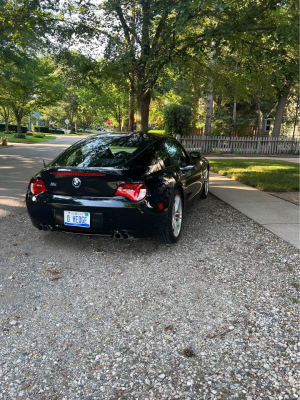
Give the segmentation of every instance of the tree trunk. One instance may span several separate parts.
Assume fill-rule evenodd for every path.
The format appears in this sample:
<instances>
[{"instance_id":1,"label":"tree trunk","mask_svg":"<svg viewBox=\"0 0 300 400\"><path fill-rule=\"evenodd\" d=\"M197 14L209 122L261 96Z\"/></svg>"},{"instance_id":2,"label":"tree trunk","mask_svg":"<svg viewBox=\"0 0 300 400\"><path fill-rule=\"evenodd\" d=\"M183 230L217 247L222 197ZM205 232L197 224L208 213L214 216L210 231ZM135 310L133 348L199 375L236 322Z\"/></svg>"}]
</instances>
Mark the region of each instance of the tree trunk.
<instances>
[{"instance_id":1,"label":"tree trunk","mask_svg":"<svg viewBox=\"0 0 300 400\"><path fill-rule=\"evenodd\" d=\"M117 119L116 117L118 124L118 132L122 131L121 130L122 117L121 116L121 109L119 104L117 107Z\"/></svg>"},{"instance_id":2,"label":"tree trunk","mask_svg":"<svg viewBox=\"0 0 300 400\"><path fill-rule=\"evenodd\" d=\"M272 133L272 137L279 137L285 107L288 95L290 91L292 85L292 81L288 81L285 85L283 91L279 92L279 97L276 109L275 120L273 129Z\"/></svg>"},{"instance_id":3,"label":"tree trunk","mask_svg":"<svg viewBox=\"0 0 300 400\"><path fill-rule=\"evenodd\" d=\"M234 136L236 132L236 122L237 106L237 101L235 96L234 95L233 112L232 121L233 121L232 125L232 129ZM237 74L238 66L238 52L237 55L237 59L235 67L235 71Z\"/></svg>"},{"instance_id":4,"label":"tree trunk","mask_svg":"<svg viewBox=\"0 0 300 400\"><path fill-rule=\"evenodd\" d=\"M261 101L259 97L258 97L257 101L257 105L258 119L258 136L261 137L262 130L261 117Z\"/></svg>"},{"instance_id":5,"label":"tree trunk","mask_svg":"<svg viewBox=\"0 0 300 400\"><path fill-rule=\"evenodd\" d=\"M151 93L150 89L144 89L143 85L139 84L138 86L137 105L137 131L148 133L149 117L149 110L151 97Z\"/></svg>"},{"instance_id":6,"label":"tree trunk","mask_svg":"<svg viewBox=\"0 0 300 400\"><path fill-rule=\"evenodd\" d=\"M204 134L205 136L209 136L211 132L211 126L213 114L213 78L211 77L210 76L208 85L207 106L206 119L205 126L205 130ZM214 57L216 52L215 47L215 42L212 42L211 47L212 49L210 55L210 67L213 68L215 64L215 59Z\"/></svg>"},{"instance_id":7,"label":"tree trunk","mask_svg":"<svg viewBox=\"0 0 300 400\"><path fill-rule=\"evenodd\" d=\"M129 117L128 130L129 132L133 132L134 130L134 77L132 73L130 73L129 76Z\"/></svg>"},{"instance_id":8,"label":"tree trunk","mask_svg":"<svg viewBox=\"0 0 300 400\"><path fill-rule=\"evenodd\" d=\"M17 124L17 133L21 134L21 121L23 116L22 113L22 108L21 110L17 108L14 107L12 108L15 115L16 120Z\"/></svg>"},{"instance_id":9,"label":"tree trunk","mask_svg":"<svg viewBox=\"0 0 300 400\"><path fill-rule=\"evenodd\" d=\"M131 71L129 74L129 114L128 131L133 133L134 129L134 75ZM130 35L131 51L131 57L134 58L134 42L135 42L133 33L135 28L135 6L133 5L130 10L130 27L131 31Z\"/></svg>"},{"instance_id":10,"label":"tree trunk","mask_svg":"<svg viewBox=\"0 0 300 400\"><path fill-rule=\"evenodd\" d=\"M9 131L9 122L10 110L4 106L1 107L2 111L2 114L4 118L5 124L5 131Z\"/></svg>"},{"instance_id":11,"label":"tree trunk","mask_svg":"<svg viewBox=\"0 0 300 400\"><path fill-rule=\"evenodd\" d=\"M17 125L17 133L21 134L21 119L18 115L18 118L16 115Z\"/></svg>"},{"instance_id":12,"label":"tree trunk","mask_svg":"<svg viewBox=\"0 0 300 400\"><path fill-rule=\"evenodd\" d=\"M205 129L204 136L209 136L211 131L211 127L213 112L213 82L212 78L209 78L209 84L208 88L209 92L207 96L207 108L205 125Z\"/></svg>"},{"instance_id":13,"label":"tree trunk","mask_svg":"<svg viewBox=\"0 0 300 400\"><path fill-rule=\"evenodd\" d=\"M236 132L236 117L237 107L237 103L236 98L234 98L233 109L233 114L232 119L233 123L232 124L232 132L234 136Z\"/></svg>"},{"instance_id":14,"label":"tree trunk","mask_svg":"<svg viewBox=\"0 0 300 400\"><path fill-rule=\"evenodd\" d=\"M17 108L13 108L13 109L17 123L17 133L21 133L21 127L22 115L20 115L19 110Z\"/></svg>"}]
</instances>

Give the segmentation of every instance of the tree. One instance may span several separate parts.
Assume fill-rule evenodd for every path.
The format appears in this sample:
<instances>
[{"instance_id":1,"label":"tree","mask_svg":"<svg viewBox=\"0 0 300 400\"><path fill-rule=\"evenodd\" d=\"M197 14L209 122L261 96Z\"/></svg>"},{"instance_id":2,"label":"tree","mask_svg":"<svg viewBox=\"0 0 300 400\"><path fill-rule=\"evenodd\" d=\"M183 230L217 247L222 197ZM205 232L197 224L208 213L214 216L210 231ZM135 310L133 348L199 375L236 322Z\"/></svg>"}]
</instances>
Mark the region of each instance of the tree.
<instances>
[{"instance_id":1,"label":"tree","mask_svg":"<svg viewBox=\"0 0 300 400\"><path fill-rule=\"evenodd\" d=\"M58 23L58 17L54 17L58 10L58 2L49 0L38 1L36 0L23 0L19 1L9 0L0 0L0 36L1 70L8 68L10 62L17 64L22 63L23 58L35 56L36 51L43 52L49 47L50 41L50 35L60 30L60 26Z\"/></svg>"},{"instance_id":2,"label":"tree","mask_svg":"<svg viewBox=\"0 0 300 400\"><path fill-rule=\"evenodd\" d=\"M191 114L191 110L189 106L173 104L166 107L164 111L165 116L164 121L165 119L165 129L166 133L174 136L175 137L178 135L190 135Z\"/></svg>"},{"instance_id":3,"label":"tree","mask_svg":"<svg viewBox=\"0 0 300 400\"><path fill-rule=\"evenodd\" d=\"M188 26L192 26L194 16L199 15L205 16L210 10L206 2L200 3L195 0L188 2L177 0L128 0L124 1L118 0L111 1L105 0L98 9L94 7L100 17L95 14L92 18L92 7L89 1L80 1L77 10L81 18L81 27L85 22L89 32L93 31L97 35L107 37L105 57L110 60L119 63L125 75L132 74L135 82L134 89L137 99L137 130L148 131L149 113L149 108L152 90L164 68L180 49L184 51L184 33ZM208 4L213 3L208 0ZM75 2L70 3L74 6Z\"/></svg>"},{"instance_id":4,"label":"tree","mask_svg":"<svg viewBox=\"0 0 300 400\"><path fill-rule=\"evenodd\" d=\"M17 123L18 133L21 133L21 122L23 117L27 115L33 110L52 104L61 96L62 90L62 86L54 72L54 68L47 58L40 59L38 58L24 58L21 64L17 65L13 63L10 64L10 68L2 71L0 80L2 89L0 95L0 104L4 105L11 108L14 114Z\"/></svg>"},{"instance_id":5,"label":"tree","mask_svg":"<svg viewBox=\"0 0 300 400\"><path fill-rule=\"evenodd\" d=\"M9 131L9 124L12 113L12 111L10 107L8 107L6 101L5 102L2 98L2 105L0 99L0 117L1 115L5 123L5 130L8 131Z\"/></svg>"},{"instance_id":6,"label":"tree","mask_svg":"<svg viewBox=\"0 0 300 400\"><path fill-rule=\"evenodd\" d=\"M223 46L228 45L234 51L238 50L243 52L249 66L251 62L255 65L260 65L258 73L260 77L262 68L264 76L270 83L270 88L272 88L277 97L277 103L274 128L272 134L275 137L279 135L286 102L289 94L292 87L298 83L298 36L299 26L298 22L299 4L293 0L271 0L267 2L262 1L249 3L246 7L242 7L237 3L233 2L225 4L225 12L231 18L223 18L219 20L218 25L215 31L215 35Z\"/></svg>"}]
</instances>

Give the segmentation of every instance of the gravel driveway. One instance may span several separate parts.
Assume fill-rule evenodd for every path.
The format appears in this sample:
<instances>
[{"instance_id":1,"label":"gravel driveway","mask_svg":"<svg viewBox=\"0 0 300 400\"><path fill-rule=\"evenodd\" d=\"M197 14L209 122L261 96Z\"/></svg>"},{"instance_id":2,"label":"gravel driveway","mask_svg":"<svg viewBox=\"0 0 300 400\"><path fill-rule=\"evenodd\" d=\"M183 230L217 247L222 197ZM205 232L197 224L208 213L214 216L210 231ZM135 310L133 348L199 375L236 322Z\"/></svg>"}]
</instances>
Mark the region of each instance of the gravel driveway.
<instances>
[{"instance_id":1,"label":"gravel driveway","mask_svg":"<svg viewBox=\"0 0 300 400\"><path fill-rule=\"evenodd\" d=\"M63 399L104 400L189 399L297 399L300 395L295 365L300 355L298 334L299 325L297 272L299 252L294 248L229 206L210 195L206 201L194 201L186 216L182 238L176 246L159 245L153 240L116 241L106 238L76 236L59 233L40 232L32 227L25 212L0 220L1 238L0 258L1 262L0 300L1 304L0 399L46 400Z\"/></svg>"}]
</instances>

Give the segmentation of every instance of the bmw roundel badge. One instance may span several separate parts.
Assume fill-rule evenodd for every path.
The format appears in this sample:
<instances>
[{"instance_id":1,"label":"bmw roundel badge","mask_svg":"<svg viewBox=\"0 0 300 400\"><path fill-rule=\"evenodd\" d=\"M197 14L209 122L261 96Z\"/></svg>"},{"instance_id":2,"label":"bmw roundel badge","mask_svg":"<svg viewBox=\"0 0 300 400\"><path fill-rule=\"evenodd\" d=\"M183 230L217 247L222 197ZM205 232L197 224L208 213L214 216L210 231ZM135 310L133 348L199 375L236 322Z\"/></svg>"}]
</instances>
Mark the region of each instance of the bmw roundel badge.
<instances>
[{"instance_id":1,"label":"bmw roundel badge","mask_svg":"<svg viewBox=\"0 0 300 400\"><path fill-rule=\"evenodd\" d=\"M74 179L73 177L72 183L75 188L79 188L81 184L81 180L79 178L75 177Z\"/></svg>"}]
</instances>

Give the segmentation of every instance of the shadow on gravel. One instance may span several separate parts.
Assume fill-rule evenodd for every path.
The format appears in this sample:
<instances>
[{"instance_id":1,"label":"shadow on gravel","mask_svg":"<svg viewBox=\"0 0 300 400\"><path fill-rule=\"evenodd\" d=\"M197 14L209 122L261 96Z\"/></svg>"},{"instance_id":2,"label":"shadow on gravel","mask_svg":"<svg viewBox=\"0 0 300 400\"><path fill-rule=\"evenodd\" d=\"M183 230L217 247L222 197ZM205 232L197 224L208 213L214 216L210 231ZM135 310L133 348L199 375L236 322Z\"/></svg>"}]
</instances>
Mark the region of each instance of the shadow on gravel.
<instances>
[{"instance_id":1,"label":"shadow on gravel","mask_svg":"<svg viewBox=\"0 0 300 400\"><path fill-rule=\"evenodd\" d=\"M35 227L31 229L38 235L38 241L41 246L50 246L54 249L62 249L73 254L79 253L85 251L101 251L112 252L116 250L129 253L133 256L137 252L157 252L158 249L167 249L176 251L182 245L186 245L190 242L193 235L199 240L200 237L204 243L211 236L207 225L213 215L210 209L209 203L215 197L210 194L210 200L204 201L199 201L199 199L194 199L189 203L184 216L182 232L179 242L174 245L168 245L159 243L155 238L129 239L114 239L110 237L91 235L81 235L65 233L61 233L56 231L52 232L35 231Z\"/></svg>"},{"instance_id":2,"label":"shadow on gravel","mask_svg":"<svg viewBox=\"0 0 300 400\"><path fill-rule=\"evenodd\" d=\"M181 238L177 245L160 245L153 239L143 239L130 241L55 233L41 232L33 228L25 212L0 219L1 240L0 255L0 334L2 341L0 348L0 399L74 400L161 399L197 400L202 399L248 399L257 400L291 398L296 389L297 332L297 283L295 279L298 266L298 254L295 248L281 240L229 206L210 195L206 201L195 200L187 210Z\"/></svg>"}]
</instances>

